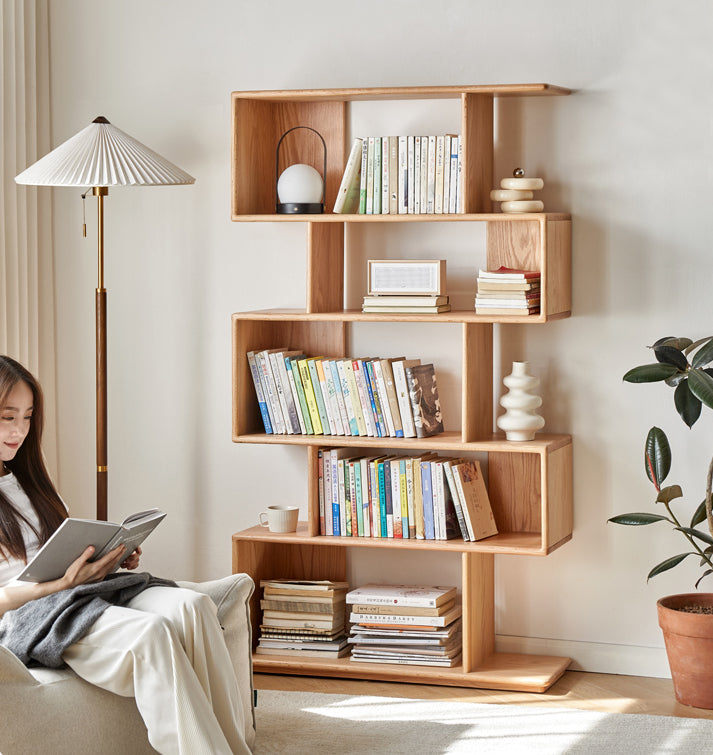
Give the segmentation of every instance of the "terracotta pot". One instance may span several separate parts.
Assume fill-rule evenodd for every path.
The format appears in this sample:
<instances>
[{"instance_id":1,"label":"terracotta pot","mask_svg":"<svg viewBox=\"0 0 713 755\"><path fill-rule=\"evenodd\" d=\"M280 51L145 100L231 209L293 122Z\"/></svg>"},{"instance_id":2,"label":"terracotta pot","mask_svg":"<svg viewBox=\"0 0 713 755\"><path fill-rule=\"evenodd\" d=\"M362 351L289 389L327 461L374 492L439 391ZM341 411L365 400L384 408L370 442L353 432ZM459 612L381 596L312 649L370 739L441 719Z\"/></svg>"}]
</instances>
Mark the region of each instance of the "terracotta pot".
<instances>
[{"instance_id":1,"label":"terracotta pot","mask_svg":"<svg viewBox=\"0 0 713 755\"><path fill-rule=\"evenodd\" d=\"M713 593L692 593L664 597L657 602L659 625L663 632L668 658L673 680L676 699L683 704L704 709L713 709L713 614L699 614L676 610L687 605L696 605L713 607Z\"/></svg>"}]
</instances>

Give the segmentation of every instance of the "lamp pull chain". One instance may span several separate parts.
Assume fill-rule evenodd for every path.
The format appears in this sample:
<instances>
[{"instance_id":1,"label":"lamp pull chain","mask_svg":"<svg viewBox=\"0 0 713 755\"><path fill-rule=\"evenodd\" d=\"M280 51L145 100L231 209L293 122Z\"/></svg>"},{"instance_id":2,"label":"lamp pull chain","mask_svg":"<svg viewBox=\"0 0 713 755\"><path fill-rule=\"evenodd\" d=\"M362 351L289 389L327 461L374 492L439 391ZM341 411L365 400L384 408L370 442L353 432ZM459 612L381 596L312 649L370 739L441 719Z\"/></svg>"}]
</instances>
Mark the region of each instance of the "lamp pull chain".
<instances>
[{"instance_id":1,"label":"lamp pull chain","mask_svg":"<svg viewBox=\"0 0 713 755\"><path fill-rule=\"evenodd\" d=\"M86 228L87 230L86 223L86 195L89 190L81 195L82 203L82 235L85 239L87 235Z\"/></svg>"}]
</instances>

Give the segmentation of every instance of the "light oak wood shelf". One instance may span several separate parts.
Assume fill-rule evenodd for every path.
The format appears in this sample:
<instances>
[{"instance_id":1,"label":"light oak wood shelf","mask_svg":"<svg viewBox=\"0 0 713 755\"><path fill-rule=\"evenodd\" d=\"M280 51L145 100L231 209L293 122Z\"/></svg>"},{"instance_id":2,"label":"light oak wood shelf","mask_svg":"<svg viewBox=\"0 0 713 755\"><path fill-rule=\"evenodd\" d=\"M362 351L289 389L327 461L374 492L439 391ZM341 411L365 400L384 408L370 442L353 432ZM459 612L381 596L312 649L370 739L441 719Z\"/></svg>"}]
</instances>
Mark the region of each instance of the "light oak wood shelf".
<instances>
[{"instance_id":1,"label":"light oak wood shelf","mask_svg":"<svg viewBox=\"0 0 713 755\"><path fill-rule=\"evenodd\" d=\"M453 669L382 664L254 656L254 670L268 673L329 676L543 692L563 674L570 660L562 657L505 655L494 652L494 557L508 555L545 556L572 538L572 439L566 434L538 434L532 442L513 443L493 431L493 326L499 323L537 325L571 315L571 218L561 212L508 215L492 212L489 195L493 179L493 104L496 97L566 95L569 90L544 84L517 85L233 92L232 219L237 222L301 222L307 233L306 298L304 309L276 309L235 313L232 320L233 376L233 439L236 443L297 445L305 447L308 487L307 518L294 533L277 535L257 526L233 535L233 570L249 573L255 580L283 577L346 580L348 555L352 548L373 548L385 562L403 551L433 551L460 558L463 613L463 653L461 665ZM396 323L423 322L461 326L462 362L460 429L425 439L409 439L265 434L246 357L248 351L280 347L331 357L348 357L348 329L362 322ZM328 147L324 206L332 208L346 160L349 102L361 100L403 100L408 99L460 99L463 148L463 213L438 215L275 215L275 148L282 133L295 126L309 126L319 131ZM541 314L527 317L486 317L471 310L429 315L407 314L370 314L344 309L345 234L350 223L486 223L486 265L534 269L541 272ZM319 448L333 446L408 453L426 449L456 455L467 453L485 455L489 494L500 534L477 542L322 536L319 532L319 499L316 482ZM298 132L284 150L285 164L300 162L317 165L322 159L312 140ZM255 637L259 622L259 590L251 602Z\"/></svg>"}]
</instances>

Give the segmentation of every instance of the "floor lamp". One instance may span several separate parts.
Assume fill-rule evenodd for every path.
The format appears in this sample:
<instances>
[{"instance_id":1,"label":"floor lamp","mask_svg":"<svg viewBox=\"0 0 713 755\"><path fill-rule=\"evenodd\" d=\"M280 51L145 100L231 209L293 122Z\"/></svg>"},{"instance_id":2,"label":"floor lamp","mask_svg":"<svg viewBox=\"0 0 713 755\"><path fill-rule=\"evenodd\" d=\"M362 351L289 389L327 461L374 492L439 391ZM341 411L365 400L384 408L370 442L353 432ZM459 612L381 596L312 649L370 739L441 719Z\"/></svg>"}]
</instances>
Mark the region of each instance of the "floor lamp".
<instances>
[{"instance_id":1,"label":"floor lamp","mask_svg":"<svg viewBox=\"0 0 713 755\"><path fill-rule=\"evenodd\" d=\"M107 416L107 358L106 337L107 321L106 308L107 294L104 284L104 201L110 186L147 186L192 184L196 179L114 126L101 115L85 128L22 172L15 179L18 184L41 186L88 187L97 199L98 215L98 282L95 299L96 319L96 399L97 489L96 512L97 519L107 520L108 500Z\"/></svg>"}]
</instances>

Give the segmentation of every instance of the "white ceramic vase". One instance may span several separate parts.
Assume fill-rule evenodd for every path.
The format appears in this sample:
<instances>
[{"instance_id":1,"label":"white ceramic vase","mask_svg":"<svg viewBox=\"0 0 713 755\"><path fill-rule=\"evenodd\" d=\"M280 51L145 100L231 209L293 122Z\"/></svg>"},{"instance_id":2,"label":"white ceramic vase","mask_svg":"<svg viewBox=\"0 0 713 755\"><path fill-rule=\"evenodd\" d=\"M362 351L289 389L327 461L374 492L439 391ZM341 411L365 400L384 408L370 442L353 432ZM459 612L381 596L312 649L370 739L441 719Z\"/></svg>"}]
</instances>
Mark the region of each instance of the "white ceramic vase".
<instances>
[{"instance_id":1,"label":"white ceramic vase","mask_svg":"<svg viewBox=\"0 0 713 755\"><path fill-rule=\"evenodd\" d=\"M503 378L503 382L509 391L501 397L500 404L506 410L504 414L497 418L497 426L506 433L506 439L513 441L526 441L534 439L535 433L543 427L545 423L544 418L537 414L535 410L543 403L541 397L531 392L539 385L539 379L529 373L529 362L513 362L511 374Z\"/></svg>"}]
</instances>

